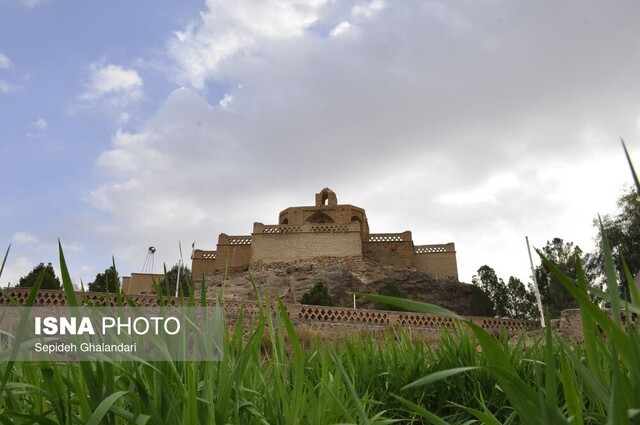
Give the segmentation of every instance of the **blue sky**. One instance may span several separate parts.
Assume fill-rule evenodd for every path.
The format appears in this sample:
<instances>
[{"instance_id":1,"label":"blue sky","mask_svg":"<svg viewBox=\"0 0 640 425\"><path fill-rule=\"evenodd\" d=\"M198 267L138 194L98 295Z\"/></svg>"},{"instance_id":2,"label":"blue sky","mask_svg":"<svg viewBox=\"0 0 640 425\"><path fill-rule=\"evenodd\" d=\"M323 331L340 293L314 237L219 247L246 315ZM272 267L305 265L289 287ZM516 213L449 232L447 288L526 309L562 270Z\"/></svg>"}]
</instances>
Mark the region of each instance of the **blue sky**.
<instances>
[{"instance_id":1,"label":"blue sky","mask_svg":"<svg viewBox=\"0 0 640 425\"><path fill-rule=\"evenodd\" d=\"M201 249L214 249L218 233L249 234L254 221L275 223L279 211L289 206L312 204L314 193L329 185L341 201L366 208L373 233L412 231L416 244L456 242L461 280L468 281L481 264L493 266L501 277L528 277L525 234L536 247L557 236L591 249L595 214L612 212L623 184L630 181L619 142L622 136L640 163L640 24L640 7L634 3L562 2L515 3L504 1L259 1L106 2L0 0L0 230L0 241L13 246L0 284L14 283L40 262L57 263L57 238L63 243L74 281L87 283L111 264L112 255L122 275L141 270L148 245L157 246L156 265L176 263L181 240L187 260L192 241Z\"/></svg>"}]
</instances>

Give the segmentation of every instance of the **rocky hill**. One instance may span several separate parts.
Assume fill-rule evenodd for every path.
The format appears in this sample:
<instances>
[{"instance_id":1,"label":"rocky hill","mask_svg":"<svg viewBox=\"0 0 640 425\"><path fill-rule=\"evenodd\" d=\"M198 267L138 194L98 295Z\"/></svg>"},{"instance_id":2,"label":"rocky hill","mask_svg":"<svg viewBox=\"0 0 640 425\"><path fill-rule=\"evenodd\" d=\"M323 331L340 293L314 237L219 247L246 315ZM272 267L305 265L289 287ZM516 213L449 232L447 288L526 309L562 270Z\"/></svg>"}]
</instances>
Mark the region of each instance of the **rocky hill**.
<instances>
[{"instance_id":1,"label":"rocky hill","mask_svg":"<svg viewBox=\"0 0 640 425\"><path fill-rule=\"evenodd\" d=\"M395 282L408 298L438 305L462 315L492 316L491 305L486 296L474 286L452 279L437 279L413 269L400 269L354 258L336 258L324 257L310 260L254 266L247 270L233 270L210 278L206 281L208 296L215 296L221 289L224 280L225 299L240 300L256 300L252 279L261 294L279 295L285 302L298 303L304 294L320 281L324 282L334 300L336 306L351 307L353 303L352 292L377 293L382 286L390 282ZM357 299L357 308L375 308L373 303L363 299Z\"/></svg>"}]
</instances>

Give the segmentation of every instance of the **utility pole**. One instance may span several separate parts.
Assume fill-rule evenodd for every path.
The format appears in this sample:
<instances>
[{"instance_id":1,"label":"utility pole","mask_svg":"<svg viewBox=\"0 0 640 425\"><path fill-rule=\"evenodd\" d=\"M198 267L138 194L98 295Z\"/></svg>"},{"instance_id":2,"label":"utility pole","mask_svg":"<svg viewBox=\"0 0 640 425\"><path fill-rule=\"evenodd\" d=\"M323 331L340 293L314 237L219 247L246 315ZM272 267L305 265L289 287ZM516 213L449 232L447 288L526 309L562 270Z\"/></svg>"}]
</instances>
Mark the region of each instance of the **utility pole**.
<instances>
[{"instance_id":1,"label":"utility pole","mask_svg":"<svg viewBox=\"0 0 640 425\"><path fill-rule=\"evenodd\" d=\"M534 292L536 297L538 309L540 314L541 327L545 329L545 323L544 314L542 306L541 297L539 290L532 258L528 236L525 236L530 263L532 273L532 277L534 284Z\"/></svg>"}]
</instances>

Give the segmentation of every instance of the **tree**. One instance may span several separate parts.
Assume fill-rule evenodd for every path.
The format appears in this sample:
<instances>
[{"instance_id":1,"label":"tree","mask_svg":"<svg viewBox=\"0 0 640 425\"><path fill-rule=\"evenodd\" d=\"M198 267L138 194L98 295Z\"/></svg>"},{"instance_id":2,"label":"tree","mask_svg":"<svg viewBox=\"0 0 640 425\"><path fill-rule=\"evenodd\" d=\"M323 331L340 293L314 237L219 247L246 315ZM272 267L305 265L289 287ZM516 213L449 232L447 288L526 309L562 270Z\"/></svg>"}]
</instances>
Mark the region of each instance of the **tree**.
<instances>
[{"instance_id":1,"label":"tree","mask_svg":"<svg viewBox=\"0 0 640 425\"><path fill-rule=\"evenodd\" d=\"M544 308L549 311L550 318L558 318L563 309L577 308L577 302L559 281L544 264L540 264L535 270L536 277ZM577 274L576 267L576 261L582 258L582 250L571 242L566 243L560 238L554 238L546 244L542 251L543 255L553 263L560 271L571 279L575 279Z\"/></svg>"},{"instance_id":2,"label":"tree","mask_svg":"<svg viewBox=\"0 0 640 425\"><path fill-rule=\"evenodd\" d=\"M43 279L40 288L43 289L51 289L58 290L62 288L60 281L56 276L51 263L49 263L45 266L42 262L39 265L35 266L33 270L19 280L18 287L33 287L40 275L43 275Z\"/></svg>"},{"instance_id":3,"label":"tree","mask_svg":"<svg viewBox=\"0 0 640 425\"><path fill-rule=\"evenodd\" d=\"M166 273L166 277L161 280L160 286L164 294L167 294L167 289L170 296L175 296L178 278L178 271L180 271L180 289L179 294L183 296L188 296L190 293L190 286L192 283L192 277L190 269L183 265L176 264ZM167 286L167 278L168 280L168 289Z\"/></svg>"},{"instance_id":4,"label":"tree","mask_svg":"<svg viewBox=\"0 0 640 425\"><path fill-rule=\"evenodd\" d=\"M334 306L334 300L330 295L328 289L326 285L323 281L320 281L315 284L313 288L308 291L302 296L301 301L302 304L313 305L330 306Z\"/></svg>"},{"instance_id":5,"label":"tree","mask_svg":"<svg viewBox=\"0 0 640 425\"><path fill-rule=\"evenodd\" d=\"M508 301L507 305L508 313L508 317L515 319L527 319L529 320L538 318L538 308L537 310L535 295L531 289L526 287L520 279L511 276L508 281L507 286L507 297Z\"/></svg>"},{"instance_id":6,"label":"tree","mask_svg":"<svg viewBox=\"0 0 640 425\"><path fill-rule=\"evenodd\" d=\"M512 276L508 278L508 282L505 286L503 279L498 277L495 272L491 267L484 265L478 269L478 274L473 276L472 283L483 292L493 305L493 314L497 317L520 319L535 319L537 315L535 296L531 289L526 287L521 280Z\"/></svg>"},{"instance_id":7,"label":"tree","mask_svg":"<svg viewBox=\"0 0 640 425\"><path fill-rule=\"evenodd\" d=\"M640 272L640 199L634 187L628 187L617 201L618 211L613 215L605 215L602 219L602 226L608 238L620 284L621 295L628 298L628 285L623 266L623 258L633 276ZM600 220L594 219L594 227L598 229L596 240L597 242L595 252L589 256L586 268L602 287L605 282L604 259L604 251L600 226Z\"/></svg>"},{"instance_id":8,"label":"tree","mask_svg":"<svg viewBox=\"0 0 640 425\"><path fill-rule=\"evenodd\" d=\"M475 285L471 285L472 290L471 297L471 306L470 314L474 316L489 317L495 317L495 312L492 301L486 293L482 289Z\"/></svg>"},{"instance_id":9,"label":"tree","mask_svg":"<svg viewBox=\"0 0 640 425\"><path fill-rule=\"evenodd\" d=\"M393 280L386 283L379 288L378 293L380 295L399 298L407 298L407 294L401 289L396 281ZM396 306L375 302L375 308L381 310L404 311L404 309Z\"/></svg>"},{"instance_id":10,"label":"tree","mask_svg":"<svg viewBox=\"0 0 640 425\"><path fill-rule=\"evenodd\" d=\"M116 269L113 265L102 273L98 273L95 278L94 281L89 283L88 286L89 291L96 292L107 292L114 293L118 292L119 284L119 276Z\"/></svg>"},{"instance_id":11,"label":"tree","mask_svg":"<svg viewBox=\"0 0 640 425\"><path fill-rule=\"evenodd\" d=\"M507 288L502 279L498 278L494 270L487 265L483 265L478 269L477 274L472 277L472 284L478 287L488 296L492 303L496 317L508 317L508 301Z\"/></svg>"}]
</instances>

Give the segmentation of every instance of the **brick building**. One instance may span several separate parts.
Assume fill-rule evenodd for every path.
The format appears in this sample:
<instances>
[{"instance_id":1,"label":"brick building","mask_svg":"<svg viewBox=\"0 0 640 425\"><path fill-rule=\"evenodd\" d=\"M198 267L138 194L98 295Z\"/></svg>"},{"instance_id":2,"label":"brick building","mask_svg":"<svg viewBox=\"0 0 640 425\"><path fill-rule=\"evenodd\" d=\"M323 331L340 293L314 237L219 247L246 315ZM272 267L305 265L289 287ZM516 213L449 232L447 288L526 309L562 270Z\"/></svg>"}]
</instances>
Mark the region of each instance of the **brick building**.
<instances>
[{"instance_id":1,"label":"brick building","mask_svg":"<svg viewBox=\"0 0 640 425\"><path fill-rule=\"evenodd\" d=\"M254 223L252 235L229 236L223 233L219 235L216 251L194 250L192 257L192 271L194 278L210 276L225 270L247 269L253 265L285 262L324 257L350 257L401 268L413 268L436 277L458 277L455 247L453 243L430 245L414 245L411 232L377 234L371 233L364 209L350 204L339 204L335 192L326 188L315 195L315 206L290 207L280 212L277 224Z\"/></svg>"}]
</instances>

